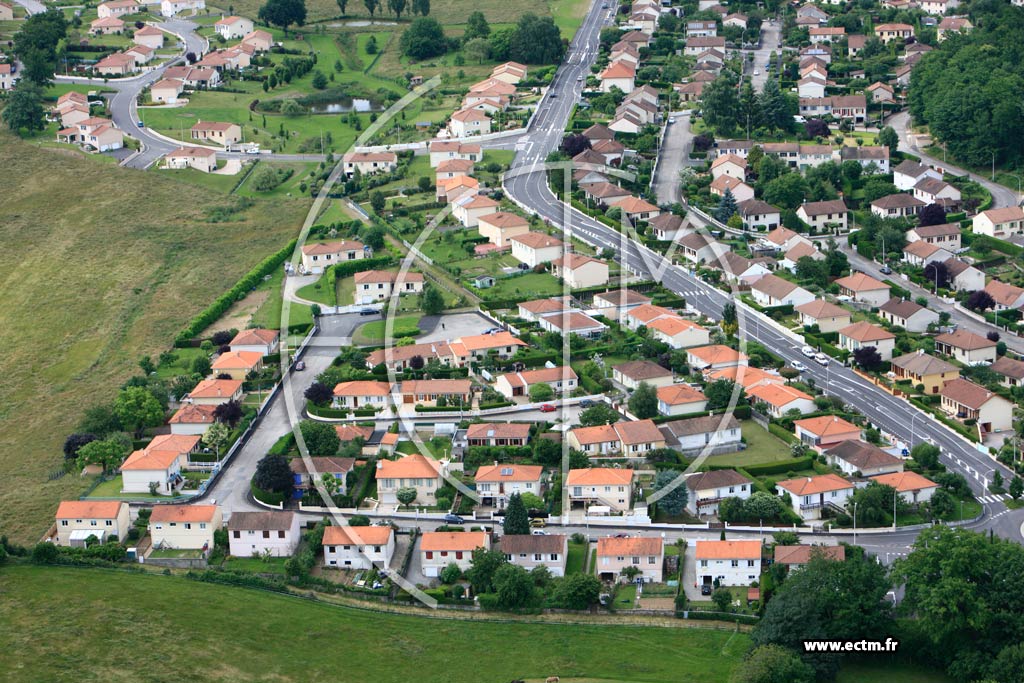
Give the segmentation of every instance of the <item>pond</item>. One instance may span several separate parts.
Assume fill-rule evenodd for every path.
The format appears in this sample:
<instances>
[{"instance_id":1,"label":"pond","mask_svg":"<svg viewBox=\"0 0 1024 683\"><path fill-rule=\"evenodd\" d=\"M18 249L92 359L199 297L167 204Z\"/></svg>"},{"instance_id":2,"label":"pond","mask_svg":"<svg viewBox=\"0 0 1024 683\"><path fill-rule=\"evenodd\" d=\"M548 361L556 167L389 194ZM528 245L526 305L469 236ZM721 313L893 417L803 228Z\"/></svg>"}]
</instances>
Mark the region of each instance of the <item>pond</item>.
<instances>
[{"instance_id":1,"label":"pond","mask_svg":"<svg viewBox=\"0 0 1024 683\"><path fill-rule=\"evenodd\" d=\"M309 106L310 111L315 114L335 114L352 112L353 111L361 113L366 112L381 111L383 108L379 103L367 98L340 97L333 101L325 102L318 102Z\"/></svg>"}]
</instances>

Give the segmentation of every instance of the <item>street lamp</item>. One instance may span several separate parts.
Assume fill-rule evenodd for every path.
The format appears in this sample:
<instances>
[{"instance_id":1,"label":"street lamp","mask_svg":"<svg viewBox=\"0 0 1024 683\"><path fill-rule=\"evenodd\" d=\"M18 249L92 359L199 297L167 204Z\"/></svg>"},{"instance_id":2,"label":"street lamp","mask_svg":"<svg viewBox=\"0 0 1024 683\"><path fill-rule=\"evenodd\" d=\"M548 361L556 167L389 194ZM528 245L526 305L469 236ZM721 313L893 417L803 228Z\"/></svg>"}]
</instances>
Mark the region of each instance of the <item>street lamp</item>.
<instances>
[{"instance_id":1,"label":"street lamp","mask_svg":"<svg viewBox=\"0 0 1024 683\"><path fill-rule=\"evenodd\" d=\"M1020 204L1022 200L1021 193L1021 184L1022 180L1021 176L1015 174L1005 173L1004 174L1016 179L1018 184L1018 204Z\"/></svg>"},{"instance_id":2,"label":"street lamp","mask_svg":"<svg viewBox=\"0 0 1024 683\"><path fill-rule=\"evenodd\" d=\"M856 500L854 503L853 526L854 525L853 529L854 533L854 545L858 544L857 543L857 533L856 518L858 502Z\"/></svg>"}]
</instances>

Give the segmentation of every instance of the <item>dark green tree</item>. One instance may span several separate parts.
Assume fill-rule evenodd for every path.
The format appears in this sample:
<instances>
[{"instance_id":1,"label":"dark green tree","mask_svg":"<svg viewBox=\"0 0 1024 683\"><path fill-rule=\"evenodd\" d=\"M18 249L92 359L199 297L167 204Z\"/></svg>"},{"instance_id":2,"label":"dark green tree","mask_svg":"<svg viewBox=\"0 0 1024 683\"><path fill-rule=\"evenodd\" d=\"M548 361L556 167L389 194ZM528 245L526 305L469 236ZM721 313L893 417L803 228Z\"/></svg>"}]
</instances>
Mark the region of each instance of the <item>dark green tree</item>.
<instances>
[{"instance_id":1,"label":"dark green tree","mask_svg":"<svg viewBox=\"0 0 1024 683\"><path fill-rule=\"evenodd\" d=\"M269 0L259 9L258 16L259 20L267 24L278 26L287 34L288 27L292 25L304 26L306 18L306 9L304 0Z\"/></svg>"},{"instance_id":2,"label":"dark green tree","mask_svg":"<svg viewBox=\"0 0 1024 683\"><path fill-rule=\"evenodd\" d=\"M400 20L402 13L406 10L407 0L388 0L388 9L395 14L396 18Z\"/></svg>"},{"instance_id":3,"label":"dark green tree","mask_svg":"<svg viewBox=\"0 0 1024 683\"><path fill-rule=\"evenodd\" d=\"M579 416L579 422L581 426L594 426L614 423L621 419L621 415L606 403L602 401L593 406L582 411Z\"/></svg>"},{"instance_id":4,"label":"dark green tree","mask_svg":"<svg viewBox=\"0 0 1024 683\"><path fill-rule=\"evenodd\" d=\"M463 41L467 42L475 38L487 38L491 32L490 27L483 13L479 11L475 11L470 13L467 18L465 31L463 35Z\"/></svg>"},{"instance_id":5,"label":"dark green tree","mask_svg":"<svg viewBox=\"0 0 1024 683\"><path fill-rule=\"evenodd\" d=\"M737 403L742 401L745 393L743 389L730 380L724 379L718 379L705 386L705 396L707 399L707 410L716 410L725 408L731 403L734 392L738 392Z\"/></svg>"},{"instance_id":6,"label":"dark green tree","mask_svg":"<svg viewBox=\"0 0 1024 683\"><path fill-rule=\"evenodd\" d=\"M488 593L494 591L494 578L497 572L506 562L504 554L496 550L481 548L473 549L470 569L465 573L475 593Z\"/></svg>"},{"instance_id":7,"label":"dark green tree","mask_svg":"<svg viewBox=\"0 0 1024 683\"><path fill-rule=\"evenodd\" d=\"M685 508L688 501L688 490L684 482L674 484L680 473L675 470L668 469L659 471L656 476L653 486L654 491L658 492L674 486L667 494L658 499L657 504L659 508L671 516L680 515Z\"/></svg>"},{"instance_id":8,"label":"dark green tree","mask_svg":"<svg viewBox=\"0 0 1024 683\"><path fill-rule=\"evenodd\" d=\"M309 420L302 420L299 426L304 441L311 456L335 456L341 446L341 441L333 424Z\"/></svg>"},{"instance_id":9,"label":"dark green tree","mask_svg":"<svg viewBox=\"0 0 1024 683\"><path fill-rule=\"evenodd\" d=\"M498 599L499 606L505 609L516 609L524 607L533 602L535 592L534 581L529 572L522 567L511 564L504 564L497 569L494 575L493 582L494 589Z\"/></svg>"},{"instance_id":10,"label":"dark green tree","mask_svg":"<svg viewBox=\"0 0 1024 683\"><path fill-rule=\"evenodd\" d=\"M629 410L639 419L645 419L654 417L658 415L658 399L655 387L645 381L640 383L630 397L628 402Z\"/></svg>"},{"instance_id":11,"label":"dark green tree","mask_svg":"<svg viewBox=\"0 0 1024 683\"><path fill-rule=\"evenodd\" d=\"M412 4L411 6L413 14L416 14L422 17L429 15L430 11L430 0L412 0Z\"/></svg>"},{"instance_id":12,"label":"dark green tree","mask_svg":"<svg viewBox=\"0 0 1024 683\"><path fill-rule=\"evenodd\" d=\"M753 649L734 671L730 679L730 683L815 683L815 671L802 661L799 656L789 649L776 645L767 645Z\"/></svg>"},{"instance_id":13,"label":"dark green tree","mask_svg":"<svg viewBox=\"0 0 1024 683\"><path fill-rule=\"evenodd\" d=\"M601 590L601 582L597 577L591 574L577 573L558 579L552 592L552 602L560 608L574 610L584 610L597 603Z\"/></svg>"},{"instance_id":14,"label":"dark green tree","mask_svg":"<svg viewBox=\"0 0 1024 683\"><path fill-rule=\"evenodd\" d=\"M526 64L558 64L566 50L559 31L552 17L539 17L528 12L520 17L510 44L510 59Z\"/></svg>"},{"instance_id":15,"label":"dark green tree","mask_svg":"<svg viewBox=\"0 0 1024 683\"><path fill-rule=\"evenodd\" d=\"M735 75L725 70L722 75L705 86L702 94L700 107L705 124L721 136L730 136L736 131L738 124L739 101L736 90L736 82Z\"/></svg>"},{"instance_id":16,"label":"dark green tree","mask_svg":"<svg viewBox=\"0 0 1024 683\"><path fill-rule=\"evenodd\" d=\"M255 487L265 492L283 494L287 499L291 495L294 484L294 478L287 459L280 455L267 455L259 461L252 482Z\"/></svg>"},{"instance_id":17,"label":"dark green tree","mask_svg":"<svg viewBox=\"0 0 1024 683\"><path fill-rule=\"evenodd\" d=\"M738 210L737 202L730 188L727 187L720 200L718 205L714 211L714 217L721 222L726 223Z\"/></svg>"},{"instance_id":18,"label":"dark green tree","mask_svg":"<svg viewBox=\"0 0 1024 683\"><path fill-rule=\"evenodd\" d=\"M133 430L137 438L141 437L145 428L158 426L163 422L164 411L159 402L146 388L138 386L131 386L122 390L115 399L114 410L121 424L127 428Z\"/></svg>"},{"instance_id":19,"label":"dark green tree","mask_svg":"<svg viewBox=\"0 0 1024 683\"><path fill-rule=\"evenodd\" d=\"M386 205L386 198L382 191L376 190L371 195L370 199L371 207L375 214L382 216Z\"/></svg>"},{"instance_id":20,"label":"dark green tree","mask_svg":"<svg viewBox=\"0 0 1024 683\"><path fill-rule=\"evenodd\" d=\"M438 288L433 285L426 285L421 298L421 308L426 315L439 315L445 308L445 304L443 296Z\"/></svg>"},{"instance_id":21,"label":"dark green tree","mask_svg":"<svg viewBox=\"0 0 1024 683\"><path fill-rule=\"evenodd\" d=\"M440 23L434 19L421 17L414 20L403 33L400 40L400 46L403 54L414 59L421 60L427 59L444 54L447 49L447 41Z\"/></svg>"},{"instance_id":22,"label":"dark green tree","mask_svg":"<svg viewBox=\"0 0 1024 683\"><path fill-rule=\"evenodd\" d=\"M505 535L525 535L530 533L529 521L526 507L518 493L513 493L509 499L503 522L503 531Z\"/></svg>"},{"instance_id":23,"label":"dark green tree","mask_svg":"<svg viewBox=\"0 0 1024 683\"><path fill-rule=\"evenodd\" d=\"M42 93L38 86L26 78L19 82L11 94L3 110L2 115L4 122L12 132L24 137L28 134L45 128L45 112L42 102Z\"/></svg>"}]
</instances>

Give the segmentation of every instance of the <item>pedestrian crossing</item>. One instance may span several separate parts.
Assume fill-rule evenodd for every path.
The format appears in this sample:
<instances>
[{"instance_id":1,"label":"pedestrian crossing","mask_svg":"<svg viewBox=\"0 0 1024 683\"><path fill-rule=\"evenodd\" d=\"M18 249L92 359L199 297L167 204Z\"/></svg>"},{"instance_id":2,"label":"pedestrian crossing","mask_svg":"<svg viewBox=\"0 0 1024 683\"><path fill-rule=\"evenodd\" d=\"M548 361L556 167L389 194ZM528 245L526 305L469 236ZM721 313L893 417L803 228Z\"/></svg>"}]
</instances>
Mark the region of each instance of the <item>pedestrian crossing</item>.
<instances>
[{"instance_id":1,"label":"pedestrian crossing","mask_svg":"<svg viewBox=\"0 0 1024 683\"><path fill-rule=\"evenodd\" d=\"M986 495L977 497L979 501L984 504L989 504L1009 499L1011 497L1007 494L990 494Z\"/></svg>"}]
</instances>

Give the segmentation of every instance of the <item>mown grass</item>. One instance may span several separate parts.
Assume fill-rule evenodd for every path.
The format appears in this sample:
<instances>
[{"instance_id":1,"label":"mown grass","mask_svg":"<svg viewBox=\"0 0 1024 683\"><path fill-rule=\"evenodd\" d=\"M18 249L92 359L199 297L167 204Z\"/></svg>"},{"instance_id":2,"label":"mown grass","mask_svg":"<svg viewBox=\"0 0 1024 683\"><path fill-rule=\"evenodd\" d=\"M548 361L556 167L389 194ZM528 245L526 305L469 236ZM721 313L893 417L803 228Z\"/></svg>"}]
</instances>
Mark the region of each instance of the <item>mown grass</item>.
<instances>
[{"instance_id":1,"label":"mown grass","mask_svg":"<svg viewBox=\"0 0 1024 683\"><path fill-rule=\"evenodd\" d=\"M748 446L745 450L730 454L712 456L708 461L716 465L731 465L743 467L747 465L764 464L792 460L790 446L751 421L745 421L742 425L742 434Z\"/></svg>"},{"instance_id":2,"label":"mown grass","mask_svg":"<svg viewBox=\"0 0 1024 683\"><path fill-rule=\"evenodd\" d=\"M309 202L296 200L260 201L222 223L207 223L204 211L233 201L158 172L143 173L98 163L75 153L40 148L3 133L0 137L0 163L8 180L0 206L0 268L4 301L0 309L0 336L4 351L0 356L0 482L0 532L22 542L36 541L45 529L59 500L78 496L88 484L73 474L50 482L46 475L62 465L61 444L90 404L113 400L119 385L138 371L137 359L164 351L189 318L230 287L241 275L296 234Z\"/></svg>"},{"instance_id":3,"label":"mown grass","mask_svg":"<svg viewBox=\"0 0 1024 683\"><path fill-rule=\"evenodd\" d=\"M353 342L357 344L372 344L384 341L386 330L386 320L377 320L366 323L357 329L353 335ZM394 318L393 334L399 337L409 337L421 334L417 324L420 316L405 316Z\"/></svg>"},{"instance_id":4,"label":"mown grass","mask_svg":"<svg viewBox=\"0 0 1024 683\"><path fill-rule=\"evenodd\" d=\"M569 543L568 548L565 573L569 575L583 572L588 544L578 543Z\"/></svg>"},{"instance_id":5,"label":"mown grass","mask_svg":"<svg viewBox=\"0 0 1024 683\"><path fill-rule=\"evenodd\" d=\"M191 582L180 577L134 574L101 570L20 566L0 569L6 623L19 625L7 631L0 663L11 681L163 681L170 680L303 682L400 683L417 680L455 683L547 678L668 682L682 680L725 681L750 643L745 634L717 630L428 620L417 616L394 615L307 602L300 599L244 589ZM145 652L148 665L126 667L117 652ZM337 643L358 643L359 647L337 647ZM303 637L290 637L300 629Z\"/></svg>"}]
</instances>

